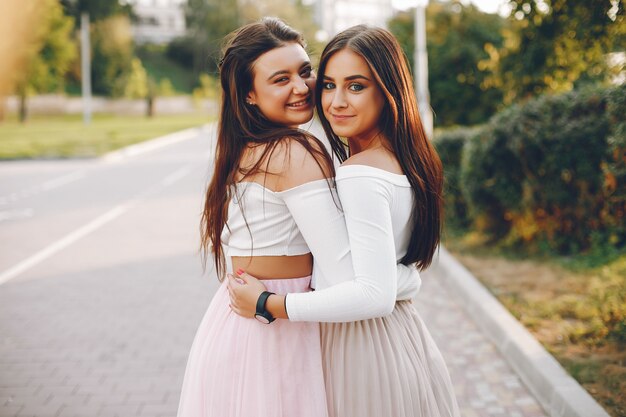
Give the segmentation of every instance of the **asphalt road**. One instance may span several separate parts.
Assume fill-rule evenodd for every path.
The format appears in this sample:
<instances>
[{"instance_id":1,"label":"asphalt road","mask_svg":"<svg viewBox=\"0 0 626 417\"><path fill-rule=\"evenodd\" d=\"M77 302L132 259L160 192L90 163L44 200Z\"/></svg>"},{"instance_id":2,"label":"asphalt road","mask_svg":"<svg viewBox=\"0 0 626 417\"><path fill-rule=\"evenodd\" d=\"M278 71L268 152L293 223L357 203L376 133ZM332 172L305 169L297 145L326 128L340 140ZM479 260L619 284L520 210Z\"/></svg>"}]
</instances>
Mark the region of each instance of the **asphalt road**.
<instances>
[{"instance_id":1,"label":"asphalt road","mask_svg":"<svg viewBox=\"0 0 626 417\"><path fill-rule=\"evenodd\" d=\"M203 273L198 251L198 224L202 207L202 195L212 164L213 135L210 128L186 133L179 142L141 154L92 160L60 161L4 162L0 166L0 416L89 416L174 415L186 358L196 328L217 284L214 274Z\"/></svg>"}]
</instances>

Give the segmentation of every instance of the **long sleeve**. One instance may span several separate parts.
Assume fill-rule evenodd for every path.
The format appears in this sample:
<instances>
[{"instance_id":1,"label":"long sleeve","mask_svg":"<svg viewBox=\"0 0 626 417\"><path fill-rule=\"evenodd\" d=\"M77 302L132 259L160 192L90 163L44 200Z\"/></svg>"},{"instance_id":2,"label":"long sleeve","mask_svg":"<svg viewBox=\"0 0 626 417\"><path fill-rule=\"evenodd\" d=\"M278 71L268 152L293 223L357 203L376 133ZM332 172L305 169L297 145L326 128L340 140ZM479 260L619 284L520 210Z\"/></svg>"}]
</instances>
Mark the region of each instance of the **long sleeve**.
<instances>
[{"instance_id":1,"label":"long sleeve","mask_svg":"<svg viewBox=\"0 0 626 417\"><path fill-rule=\"evenodd\" d=\"M313 280L316 288L323 288L333 284L327 281L327 277L342 277L345 281L353 278L352 260L344 216L339 198L333 183L329 190L329 185L326 179L307 183L297 187L278 193L286 204L298 228L314 257Z\"/></svg>"},{"instance_id":2,"label":"long sleeve","mask_svg":"<svg viewBox=\"0 0 626 417\"><path fill-rule=\"evenodd\" d=\"M398 277L403 276L402 289L413 296L419 288L419 275L415 268L397 264L390 205L393 198L393 187L380 177L347 177L337 181L338 192L343 207L348 235L348 246L351 251L351 264L349 252L334 255L325 253L337 237L329 228L321 235L313 230L306 230L310 219L303 219L306 202L285 200L315 258L314 269L319 268L318 286L316 292L289 294L286 301L288 316L294 321L345 322L384 316L392 312L398 293ZM314 227L318 232L323 222L319 218ZM331 228L335 230L337 226L333 221ZM332 282L332 286L319 284ZM301 226L302 221L305 231Z\"/></svg>"},{"instance_id":3,"label":"long sleeve","mask_svg":"<svg viewBox=\"0 0 626 417\"><path fill-rule=\"evenodd\" d=\"M400 301L403 300L411 300L415 298L419 292L422 283L420 275L415 265L408 266L401 264L397 264L397 287L396 300Z\"/></svg>"}]
</instances>

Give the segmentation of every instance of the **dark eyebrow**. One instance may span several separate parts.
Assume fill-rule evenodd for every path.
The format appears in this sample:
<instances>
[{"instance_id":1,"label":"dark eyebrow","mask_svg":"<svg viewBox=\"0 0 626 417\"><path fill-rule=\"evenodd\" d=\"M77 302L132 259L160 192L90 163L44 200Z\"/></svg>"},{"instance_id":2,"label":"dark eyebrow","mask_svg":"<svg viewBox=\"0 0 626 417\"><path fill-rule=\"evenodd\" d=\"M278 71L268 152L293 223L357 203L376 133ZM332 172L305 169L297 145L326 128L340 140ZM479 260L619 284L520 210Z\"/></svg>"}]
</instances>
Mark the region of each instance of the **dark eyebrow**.
<instances>
[{"instance_id":1,"label":"dark eyebrow","mask_svg":"<svg viewBox=\"0 0 626 417\"><path fill-rule=\"evenodd\" d=\"M289 74L289 71L287 70L279 70L269 76L267 80L269 81L270 80L274 77L281 74ZM300 70L307 66L311 66L311 62L310 61L306 61L302 63L299 69Z\"/></svg>"},{"instance_id":2,"label":"dark eyebrow","mask_svg":"<svg viewBox=\"0 0 626 417\"><path fill-rule=\"evenodd\" d=\"M269 76L267 80L269 81L270 80L274 77L281 74L287 74L290 72L286 70L279 70Z\"/></svg>"},{"instance_id":3,"label":"dark eyebrow","mask_svg":"<svg viewBox=\"0 0 626 417\"><path fill-rule=\"evenodd\" d=\"M356 74L358 75L353 75L345 78L345 81L350 81L358 79L363 79L368 81L372 81L369 78L362 75ZM323 79L333 81L335 80L333 78L326 75L324 75Z\"/></svg>"}]
</instances>

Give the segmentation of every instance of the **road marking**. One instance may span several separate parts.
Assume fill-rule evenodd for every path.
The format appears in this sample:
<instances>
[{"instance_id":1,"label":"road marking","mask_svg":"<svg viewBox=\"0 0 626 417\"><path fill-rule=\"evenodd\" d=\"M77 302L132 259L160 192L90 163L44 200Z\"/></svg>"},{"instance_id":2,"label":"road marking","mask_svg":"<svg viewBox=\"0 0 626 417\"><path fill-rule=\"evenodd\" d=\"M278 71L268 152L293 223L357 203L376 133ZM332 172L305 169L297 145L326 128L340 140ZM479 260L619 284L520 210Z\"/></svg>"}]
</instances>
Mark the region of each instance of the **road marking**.
<instances>
[{"instance_id":1,"label":"road marking","mask_svg":"<svg viewBox=\"0 0 626 417\"><path fill-rule=\"evenodd\" d=\"M10 203L14 203L19 200L24 198L31 197L43 192L47 192L76 181L84 177L85 175L84 171L77 171L43 182L42 184L33 186L21 191L12 193L4 196L0 196L0 205Z\"/></svg>"},{"instance_id":2,"label":"road marking","mask_svg":"<svg viewBox=\"0 0 626 417\"><path fill-rule=\"evenodd\" d=\"M49 191L59 187L70 183L78 180L84 177L85 175L84 171L78 171L44 182L41 186L42 191Z\"/></svg>"},{"instance_id":3,"label":"road marking","mask_svg":"<svg viewBox=\"0 0 626 417\"><path fill-rule=\"evenodd\" d=\"M186 140L194 138L203 133L208 128L206 126L191 128L165 135L151 140L128 146L118 150L110 152L102 156L101 159L105 162L109 163L116 162L170 145Z\"/></svg>"},{"instance_id":4,"label":"road marking","mask_svg":"<svg viewBox=\"0 0 626 417\"><path fill-rule=\"evenodd\" d=\"M0 285L14 278L35 266L108 223L124 214L151 195L175 183L186 176L191 172L191 167L185 166L173 172L157 183L124 203L116 206L95 219L53 243L31 256L27 258L0 274Z\"/></svg>"},{"instance_id":5,"label":"road marking","mask_svg":"<svg viewBox=\"0 0 626 417\"><path fill-rule=\"evenodd\" d=\"M187 166L180 169L172 173L166 177L161 181L161 186L163 187L167 187L173 184L181 179L187 175L191 172L191 168Z\"/></svg>"},{"instance_id":6,"label":"road marking","mask_svg":"<svg viewBox=\"0 0 626 417\"><path fill-rule=\"evenodd\" d=\"M28 218L33 217L34 211L31 207L26 209L16 210L10 210L0 211L0 222L7 220L16 220Z\"/></svg>"}]
</instances>

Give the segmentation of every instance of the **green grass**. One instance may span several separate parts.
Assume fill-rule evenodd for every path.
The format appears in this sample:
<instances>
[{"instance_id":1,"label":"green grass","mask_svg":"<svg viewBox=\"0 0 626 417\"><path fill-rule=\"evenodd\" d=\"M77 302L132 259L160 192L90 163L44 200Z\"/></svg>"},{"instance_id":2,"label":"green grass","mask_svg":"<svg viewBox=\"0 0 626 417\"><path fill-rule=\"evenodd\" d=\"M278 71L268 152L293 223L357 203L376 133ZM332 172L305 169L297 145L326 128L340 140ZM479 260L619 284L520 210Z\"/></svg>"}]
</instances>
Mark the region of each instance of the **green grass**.
<instances>
[{"instance_id":1,"label":"green grass","mask_svg":"<svg viewBox=\"0 0 626 417\"><path fill-rule=\"evenodd\" d=\"M94 157L119 148L190 127L201 125L210 121L209 117L204 114L156 116L151 119L141 116L120 116L95 114L90 125L83 124L81 115L46 116L33 116L25 124L20 124L12 114L4 122L0 122L0 160L15 159L89 157Z\"/></svg>"}]
</instances>

